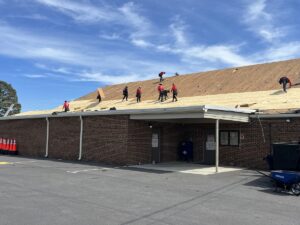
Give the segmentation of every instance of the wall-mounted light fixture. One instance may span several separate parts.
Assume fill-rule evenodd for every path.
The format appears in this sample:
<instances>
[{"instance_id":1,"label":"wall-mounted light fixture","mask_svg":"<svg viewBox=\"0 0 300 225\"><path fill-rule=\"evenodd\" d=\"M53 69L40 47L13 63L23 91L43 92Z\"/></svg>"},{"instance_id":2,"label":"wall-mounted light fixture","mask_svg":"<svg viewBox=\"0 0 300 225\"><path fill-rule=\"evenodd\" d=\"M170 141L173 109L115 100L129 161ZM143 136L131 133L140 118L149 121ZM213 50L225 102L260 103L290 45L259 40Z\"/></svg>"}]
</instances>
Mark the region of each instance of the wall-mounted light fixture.
<instances>
[{"instance_id":1,"label":"wall-mounted light fixture","mask_svg":"<svg viewBox=\"0 0 300 225\"><path fill-rule=\"evenodd\" d=\"M148 123L149 128L152 129L153 126L152 123Z\"/></svg>"},{"instance_id":2,"label":"wall-mounted light fixture","mask_svg":"<svg viewBox=\"0 0 300 225\"><path fill-rule=\"evenodd\" d=\"M286 122L289 123L292 121L290 119L286 119Z\"/></svg>"}]
</instances>

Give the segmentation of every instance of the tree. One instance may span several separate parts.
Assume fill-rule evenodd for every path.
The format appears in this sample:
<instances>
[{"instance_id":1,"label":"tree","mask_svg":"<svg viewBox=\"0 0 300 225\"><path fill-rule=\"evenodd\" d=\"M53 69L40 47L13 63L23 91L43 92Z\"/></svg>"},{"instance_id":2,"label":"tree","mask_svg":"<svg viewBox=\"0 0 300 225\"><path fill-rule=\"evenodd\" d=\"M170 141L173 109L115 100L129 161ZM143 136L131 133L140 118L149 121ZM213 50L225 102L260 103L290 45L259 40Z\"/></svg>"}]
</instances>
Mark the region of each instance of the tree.
<instances>
[{"instance_id":1,"label":"tree","mask_svg":"<svg viewBox=\"0 0 300 225\"><path fill-rule=\"evenodd\" d=\"M11 85L3 81L0 81L0 117L3 117L6 112L11 105L14 104L13 110L8 114L10 115L20 113L21 109L21 104L18 103L18 99L16 91Z\"/></svg>"}]
</instances>

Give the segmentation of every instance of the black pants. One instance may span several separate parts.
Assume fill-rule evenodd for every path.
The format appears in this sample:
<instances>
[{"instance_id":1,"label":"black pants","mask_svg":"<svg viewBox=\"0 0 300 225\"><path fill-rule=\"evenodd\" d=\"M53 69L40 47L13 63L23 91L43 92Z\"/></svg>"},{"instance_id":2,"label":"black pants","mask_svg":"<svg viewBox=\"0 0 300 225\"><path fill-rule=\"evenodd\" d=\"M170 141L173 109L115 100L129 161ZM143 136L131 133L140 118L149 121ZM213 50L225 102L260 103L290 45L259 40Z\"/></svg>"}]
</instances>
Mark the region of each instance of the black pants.
<instances>
[{"instance_id":1,"label":"black pants","mask_svg":"<svg viewBox=\"0 0 300 225\"><path fill-rule=\"evenodd\" d=\"M286 92L288 92L286 90L287 82L283 81L282 86L283 84L283 91Z\"/></svg>"},{"instance_id":2,"label":"black pants","mask_svg":"<svg viewBox=\"0 0 300 225\"><path fill-rule=\"evenodd\" d=\"M136 95L137 101L137 102L141 102L141 96L142 95L138 94Z\"/></svg>"},{"instance_id":3,"label":"black pants","mask_svg":"<svg viewBox=\"0 0 300 225\"><path fill-rule=\"evenodd\" d=\"M122 100L123 102L125 98L127 102L128 100L128 95L123 95L123 98Z\"/></svg>"},{"instance_id":4,"label":"black pants","mask_svg":"<svg viewBox=\"0 0 300 225\"><path fill-rule=\"evenodd\" d=\"M159 97L159 99L162 103L164 100L164 96L163 91L161 91Z\"/></svg>"},{"instance_id":5,"label":"black pants","mask_svg":"<svg viewBox=\"0 0 300 225\"><path fill-rule=\"evenodd\" d=\"M162 82L164 80L162 76L160 76L160 82Z\"/></svg>"},{"instance_id":6,"label":"black pants","mask_svg":"<svg viewBox=\"0 0 300 225\"><path fill-rule=\"evenodd\" d=\"M175 92L173 92L173 102L176 101L177 101L177 93Z\"/></svg>"}]
</instances>

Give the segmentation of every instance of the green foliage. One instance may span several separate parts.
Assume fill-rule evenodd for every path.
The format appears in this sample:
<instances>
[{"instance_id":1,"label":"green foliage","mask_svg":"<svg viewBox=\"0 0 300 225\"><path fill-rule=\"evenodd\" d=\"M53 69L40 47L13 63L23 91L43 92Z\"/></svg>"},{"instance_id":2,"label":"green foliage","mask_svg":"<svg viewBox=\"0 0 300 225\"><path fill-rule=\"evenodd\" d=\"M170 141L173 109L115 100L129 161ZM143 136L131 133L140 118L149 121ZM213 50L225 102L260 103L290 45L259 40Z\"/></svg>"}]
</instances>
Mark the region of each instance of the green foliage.
<instances>
[{"instance_id":1,"label":"green foliage","mask_svg":"<svg viewBox=\"0 0 300 225\"><path fill-rule=\"evenodd\" d=\"M11 85L3 81L0 81L0 117L2 117L6 112L12 103L13 104L14 104L13 110L8 114L10 115L20 113L21 109L21 105L18 103L18 99L16 91Z\"/></svg>"}]
</instances>

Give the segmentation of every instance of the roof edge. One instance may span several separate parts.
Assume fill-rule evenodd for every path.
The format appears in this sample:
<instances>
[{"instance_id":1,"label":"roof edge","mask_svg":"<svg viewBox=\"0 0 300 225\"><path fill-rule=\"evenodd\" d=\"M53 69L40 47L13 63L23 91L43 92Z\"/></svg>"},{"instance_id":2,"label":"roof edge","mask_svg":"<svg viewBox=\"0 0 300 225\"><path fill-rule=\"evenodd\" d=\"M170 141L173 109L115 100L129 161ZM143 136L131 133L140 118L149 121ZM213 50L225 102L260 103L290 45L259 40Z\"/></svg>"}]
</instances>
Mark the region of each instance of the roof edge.
<instances>
[{"instance_id":1,"label":"roof edge","mask_svg":"<svg viewBox=\"0 0 300 225\"><path fill-rule=\"evenodd\" d=\"M127 110L129 109L123 110L112 110L96 111L74 112L60 112L56 115L50 114L28 115L21 116L13 115L15 116L1 117L0 121L5 120L31 119L55 118L64 117L88 116L115 115L127 115L150 114L175 113L205 112L210 111L220 111L237 113L250 114L254 113L256 110L245 109L241 109L225 107L209 105L202 105L198 106L183 107L161 108L138 109Z\"/></svg>"}]
</instances>

